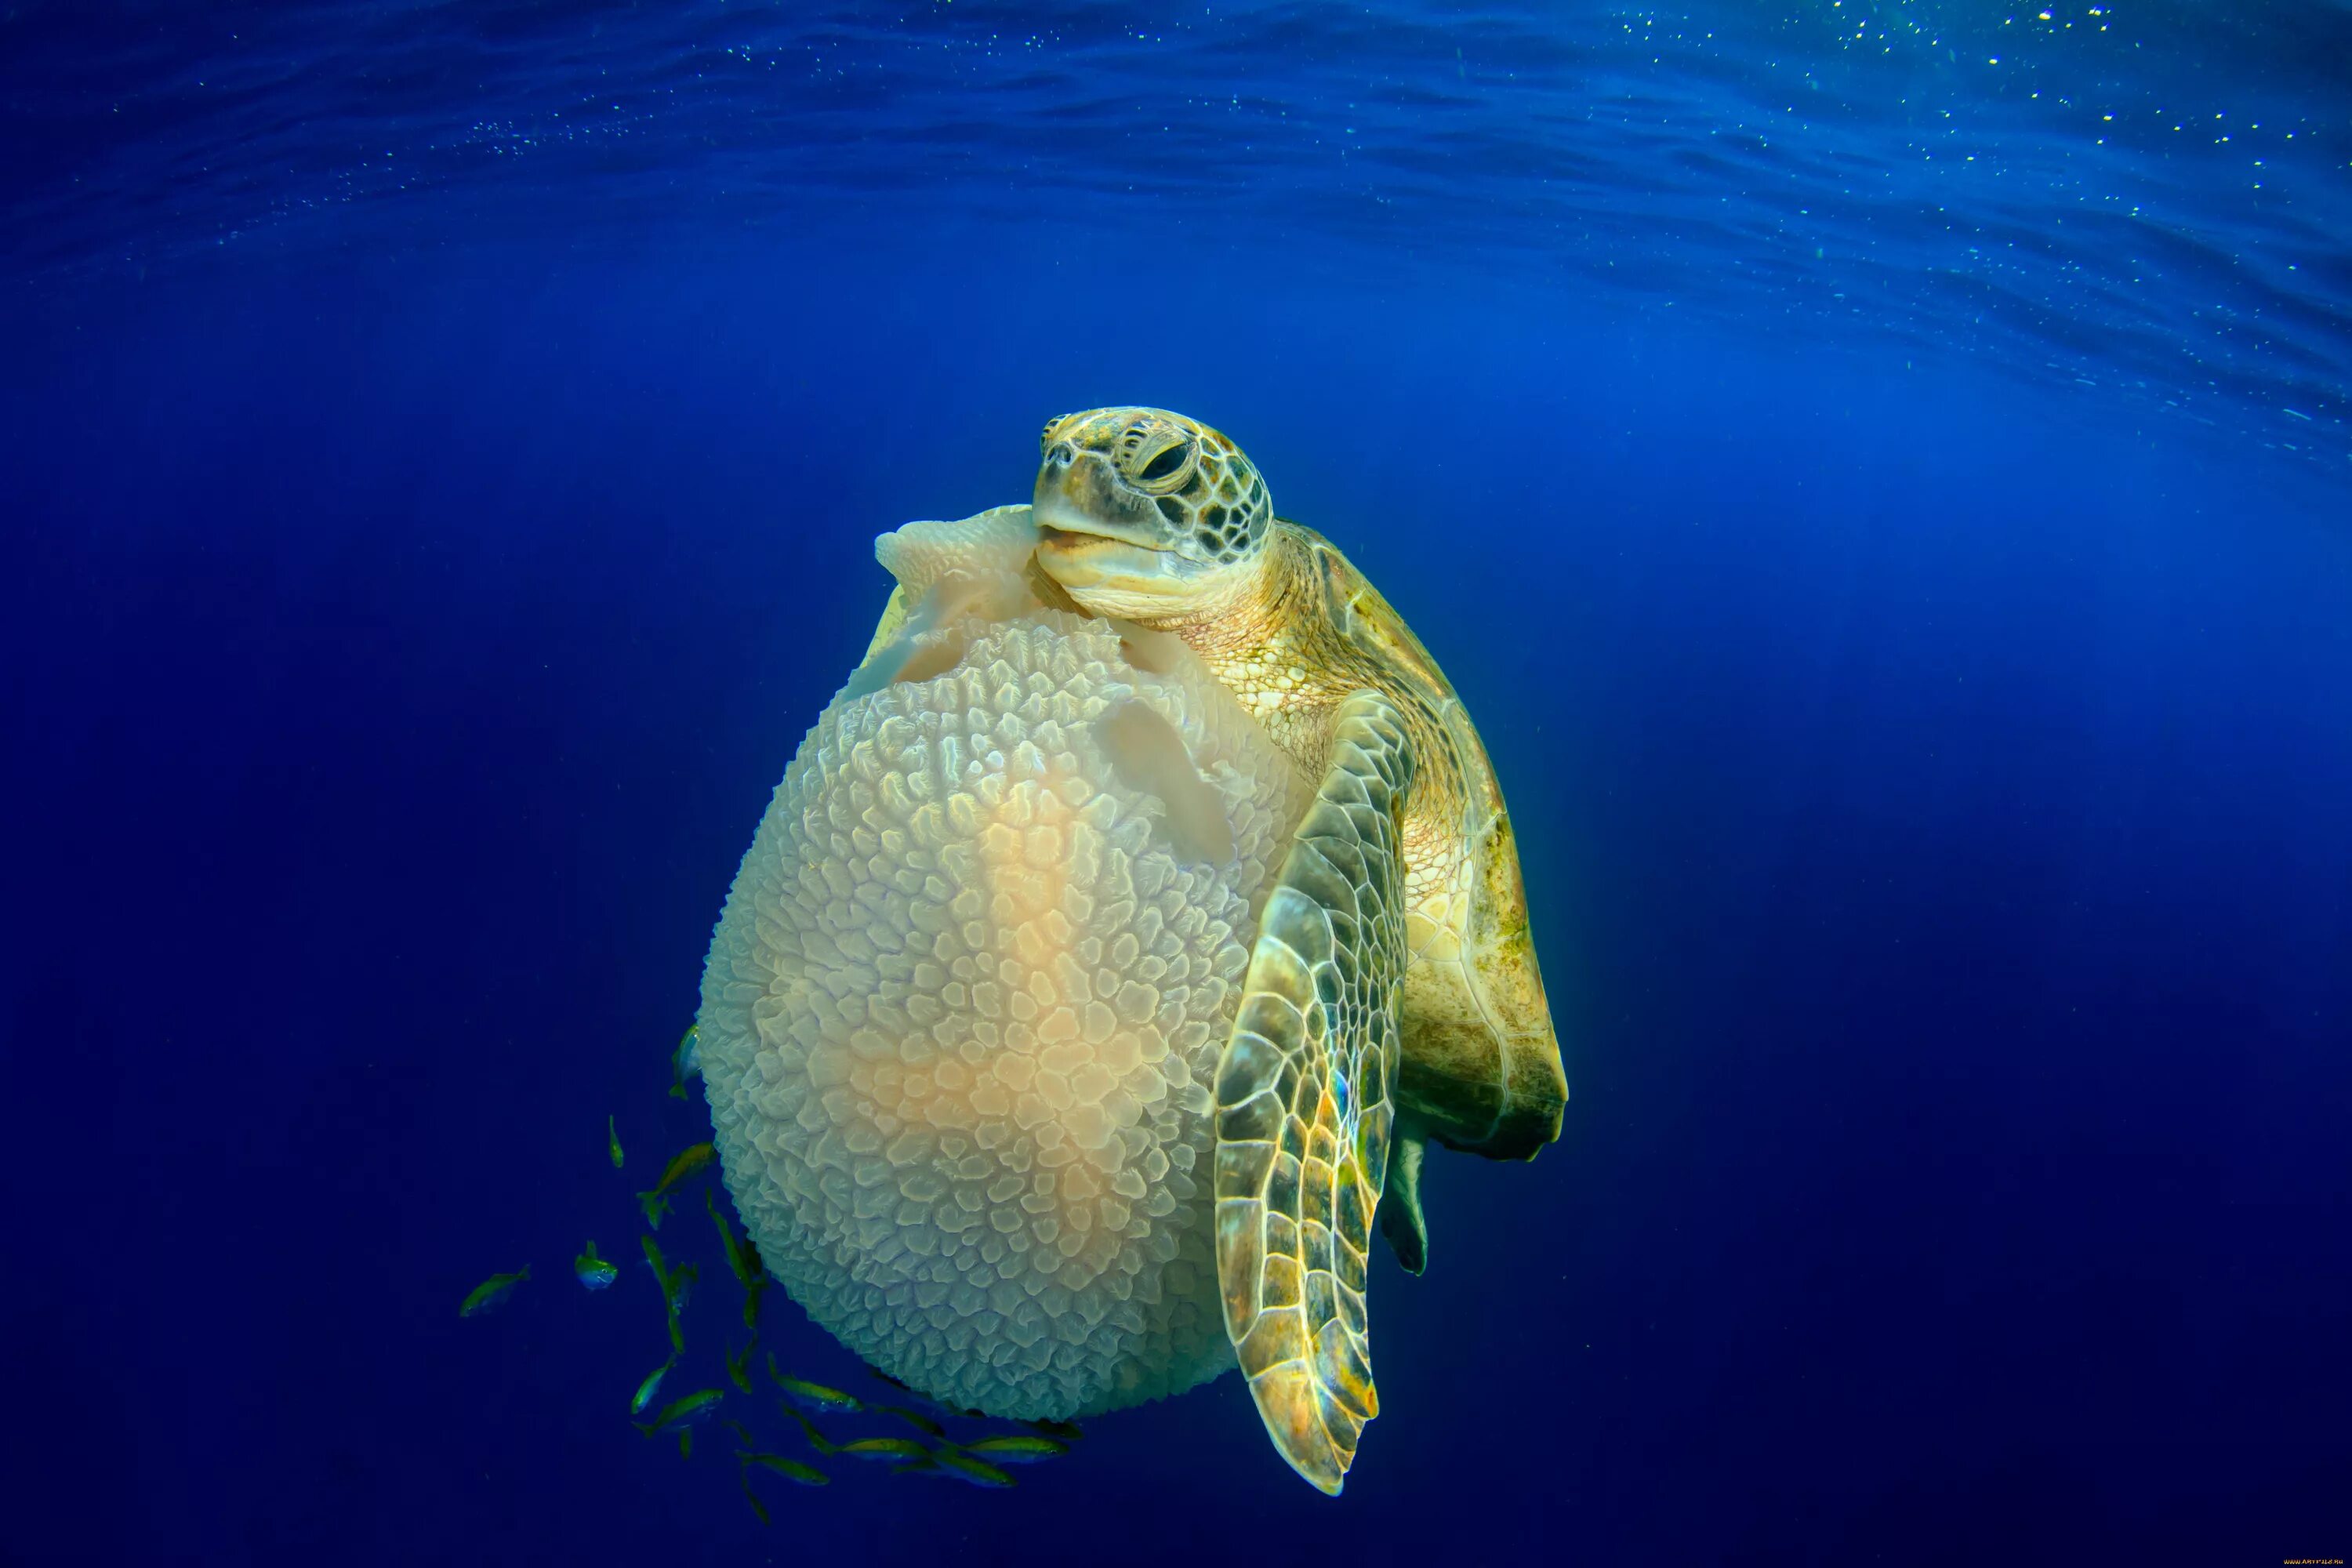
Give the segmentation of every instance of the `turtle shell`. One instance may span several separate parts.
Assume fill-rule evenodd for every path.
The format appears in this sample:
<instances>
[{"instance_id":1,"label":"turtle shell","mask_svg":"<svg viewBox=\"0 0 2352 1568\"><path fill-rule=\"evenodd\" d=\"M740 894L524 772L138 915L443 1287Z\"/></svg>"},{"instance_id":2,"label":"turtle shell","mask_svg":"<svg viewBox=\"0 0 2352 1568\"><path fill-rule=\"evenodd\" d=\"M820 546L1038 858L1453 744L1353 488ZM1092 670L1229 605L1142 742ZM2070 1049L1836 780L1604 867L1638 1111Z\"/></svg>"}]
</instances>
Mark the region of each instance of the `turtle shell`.
<instances>
[{"instance_id":1,"label":"turtle shell","mask_svg":"<svg viewBox=\"0 0 2352 1568\"><path fill-rule=\"evenodd\" d=\"M1559 1136L1567 1094L1565 1076L1533 942L1516 839L1491 762L1464 705L1433 657L1393 608L1336 547L1308 529L1285 521L1305 570L1317 578L1333 637L1332 661L1349 669L1349 679L1378 686L1399 705L1415 748L1418 775L1405 826L1410 963L1401 1009L1400 1110L1404 1129L1453 1148L1498 1159L1528 1159Z\"/></svg>"}]
</instances>

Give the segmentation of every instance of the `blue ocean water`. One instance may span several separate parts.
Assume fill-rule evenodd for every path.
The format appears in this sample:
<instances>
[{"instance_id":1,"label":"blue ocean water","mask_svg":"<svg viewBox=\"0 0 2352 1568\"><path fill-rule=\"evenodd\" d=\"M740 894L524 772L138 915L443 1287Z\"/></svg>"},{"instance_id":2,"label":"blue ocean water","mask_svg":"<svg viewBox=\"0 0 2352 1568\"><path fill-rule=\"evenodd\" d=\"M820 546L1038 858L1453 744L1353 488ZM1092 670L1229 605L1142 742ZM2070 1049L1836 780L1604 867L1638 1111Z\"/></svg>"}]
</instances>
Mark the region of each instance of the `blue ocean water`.
<instances>
[{"instance_id":1,"label":"blue ocean water","mask_svg":"<svg viewBox=\"0 0 2352 1568\"><path fill-rule=\"evenodd\" d=\"M0 781L15 827L0 974L10 1235L0 1301L17 1408L0 1444L0 1558L18 1562L1186 1561L1300 1548L1352 1561L2272 1563L2352 1547L2352 8L2305 5L1351 5L326 4L197 7L16 2L0 19ZM1402 609L1465 696L1509 794L1572 1093L1561 1141L1528 1166L1433 1157L1427 1274L1376 1259L1370 1305L1382 1410L1337 1502L1282 1468L1237 1380L1092 1423L1076 1450L997 1494L846 1470L752 1517L715 1429L688 1461L627 1426L626 1394L667 1350L642 1277L592 1298L565 1276L583 1237L630 1258L640 1173L699 1126L664 1089L720 898L792 750L861 651L886 593L875 533L1026 497L1046 416L1131 401L1196 414L1252 453L1281 512L1329 534ZM761 1342L806 1375L861 1387L854 1361L775 1299ZM500 1315L460 1321L466 1289L528 1261L533 1276Z\"/></svg>"}]
</instances>

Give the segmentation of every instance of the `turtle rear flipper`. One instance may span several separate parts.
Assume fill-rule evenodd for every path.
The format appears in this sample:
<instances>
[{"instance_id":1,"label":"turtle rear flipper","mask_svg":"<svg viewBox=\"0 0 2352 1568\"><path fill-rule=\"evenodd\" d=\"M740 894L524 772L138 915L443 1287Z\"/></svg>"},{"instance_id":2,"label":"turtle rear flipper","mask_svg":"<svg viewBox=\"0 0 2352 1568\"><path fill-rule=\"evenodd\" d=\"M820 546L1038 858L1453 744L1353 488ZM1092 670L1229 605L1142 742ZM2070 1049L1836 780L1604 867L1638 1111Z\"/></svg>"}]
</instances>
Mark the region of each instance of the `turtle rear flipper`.
<instances>
[{"instance_id":1,"label":"turtle rear flipper","mask_svg":"<svg viewBox=\"0 0 2352 1568\"><path fill-rule=\"evenodd\" d=\"M1426 1140L1400 1127L1394 1133L1379 1219L1381 1234L1387 1238L1402 1268L1416 1277L1424 1271L1427 1253L1427 1228L1420 1192L1420 1180L1426 1151Z\"/></svg>"},{"instance_id":2,"label":"turtle rear flipper","mask_svg":"<svg viewBox=\"0 0 2352 1568\"><path fill-rule=\"evenodd\" d=\"M1398 1007L1406 959L1400 821L1414 763L1401 716L1386 696L1363 689L1338 708L1328 769L1265 906L1235 1022L1217 1068L1218 1139L1214 1172L1218 1270L1228 1332L1270 1436L1292 1468L1327 1494L1339 1492L1363 1425L1377 1414L1364 1301L1370 1234L1387 1172L1400 1053Z\"/></svg>"}]
</instances>

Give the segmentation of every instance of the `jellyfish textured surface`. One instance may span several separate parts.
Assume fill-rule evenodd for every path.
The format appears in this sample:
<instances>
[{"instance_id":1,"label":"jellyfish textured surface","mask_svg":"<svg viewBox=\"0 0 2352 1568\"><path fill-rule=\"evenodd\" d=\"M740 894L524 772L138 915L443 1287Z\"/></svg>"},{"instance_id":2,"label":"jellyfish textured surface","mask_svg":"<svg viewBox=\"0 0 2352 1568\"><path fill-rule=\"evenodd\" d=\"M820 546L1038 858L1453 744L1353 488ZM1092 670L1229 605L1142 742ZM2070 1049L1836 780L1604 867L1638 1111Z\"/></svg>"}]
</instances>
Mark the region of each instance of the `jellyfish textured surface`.
<instances>
[{"instance_id":1,"label":"jellyfish textured surface","mask_svg":"<svg viewBox=\"0 0 2352 1568\"><path fill-rule=\"evenodd\" d=\"M946 1404L1015 1417L1068 1417L1183 1391L1234 1365L1217 1297L1209 1173L1215 1133L1212 1090L1263 899L1304 795L1297 772L1256 723L1186 652L1040 603L1021 571L1034 532L1022 507L956 523L914 523L883 544L908 609L820 717L779 785L730 893L705 972L699 1024L705 1084L729 1188L771 1268L811 1316L875 1365Z\"/></svg>"}]
</instances>

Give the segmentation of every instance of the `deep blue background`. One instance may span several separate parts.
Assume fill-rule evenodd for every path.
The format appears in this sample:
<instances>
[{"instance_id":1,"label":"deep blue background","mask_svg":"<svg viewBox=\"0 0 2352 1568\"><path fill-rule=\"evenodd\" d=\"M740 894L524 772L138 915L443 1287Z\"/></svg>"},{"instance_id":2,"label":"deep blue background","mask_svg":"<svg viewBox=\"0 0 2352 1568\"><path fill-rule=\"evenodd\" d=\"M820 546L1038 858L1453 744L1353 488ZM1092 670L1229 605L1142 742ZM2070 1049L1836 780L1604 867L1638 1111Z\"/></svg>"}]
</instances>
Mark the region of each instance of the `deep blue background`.
<instances>
[{"instance_id":1,"label":"deep blue background","mask_svg":"<svg viewBox=\"0 0 2352 1568\"><path fill-rule=\"evenodd\" d=\"M1960 0L1691 0L1680 8L1235 0L1183 11L1076 0L15 2L0 7L0 932L1 1562L1097 1562L2253 1563L2352 1549L2352 147L2343 0L2009 8ZM1383 1411L1336 1504L1281 1467L1236 1381L1113 1418L1003 1496L848 1471L752 1519L715 1428L689 1464L621 1415L664 1342L644 1271L592 1298L566 1276L583 1237L631 1259L638 1187L699 1114L661 1093L724 888L798 739L860 652L885 594L876 532L1025 497L1046 416L1134 400L1205 417L1258 459L1281 511L1328 532L1407 614L1470 701L1510 795L1574 1097L1560 1143L1527 1168L1437 1161L1426 1277L1378 1263L1371 1306ZM692 1200L663 1236L706 1273L676 1390L713 1380L731 1299ZM847 1356L777 1298L763 1340L790 1369L866 1389ZM528 1260L534 1275L502 1315L460 1322L466 1289Z\"/></svg>"},{"instance_id":2,"label":"deep blue background","mask_svg":"<svg viewBox=\"0 0 2352 1568\"><path fill-rule=\"evenodd\" d=\"M2347 1115L2352 1116L2352 552L2336 490L2217 451L2147 441L2060 391L1614 325L1557 294L1284 283L1260 258L1189 268L1144 247L1001 234L571 260L497 251L396 266L229 273L58 296L10 324L4 655L13 933L4 951L10 1205L8 1555L151 1561L704 1560L762 1542L720 1454L685 1465L620 1418L661 1337L641 1270L599 1299L565 1278L583 1235L626 1257L639 1173L695 1125L661 1090L719 899L792 747L854 658L884 595L872 534L1024 495L1044 415L1148 398L1217 421L1259 458L1281 510L1337 536L1423 632L1479 714L1513 802L1574 1094L1561 1143L1527 1168L1445 1157L1432 1171L1433 1268L1373 1287L1383 1411L1337 1504L1287 1476L1235 1384L1097 1423L1079 1452L1001 1497L860 1474L778 1499L773 1559L1035 1561L1065 1545L1198 1563L1256 1527L1357 1556L1558 1552L1570 1561L2274 1561L2352 1542ZM1221 323L1150 344L1098 329L1097 302L1139 289L1164 320ZM767 1341L806 1373L855 1380L846 1358L779 1300ZM530 1260L535 1276L503 1316L460 1323L454 1303L481 1274ZM603 1163L608 1110L634 1151L626 1178Z\"/></svg>"}]
</instances>

